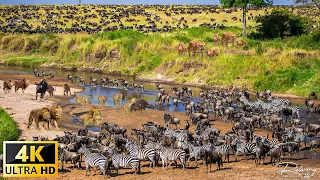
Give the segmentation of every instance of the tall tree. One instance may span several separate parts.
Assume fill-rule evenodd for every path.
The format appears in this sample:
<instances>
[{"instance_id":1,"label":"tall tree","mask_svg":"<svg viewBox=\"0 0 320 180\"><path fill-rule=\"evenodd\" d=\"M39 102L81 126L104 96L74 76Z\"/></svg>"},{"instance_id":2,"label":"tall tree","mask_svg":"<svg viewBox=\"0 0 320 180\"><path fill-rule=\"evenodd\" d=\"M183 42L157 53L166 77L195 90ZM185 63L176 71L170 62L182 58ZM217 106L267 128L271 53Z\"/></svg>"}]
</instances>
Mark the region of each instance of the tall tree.
<instances>
[{"instance_id":1,"label":"tall tree","mask_svg":"<svg viewBox=\"0 0 320 180\"><path fill-rule=\"evenodd\" d=\"M304 4L302 5L311 4L315 4L320 11L320 0L294 0L294 2L298 4L299 3Z\"/></svg>"},{"instance_id":2,"label":"tall tree","mask_svg":"<svg viewBox=\"0 0 320 180\"><path fill-rule=\"evenodd\" d=\"M243 14L242 20L243 22L243 37L246 37L246 16L247 6L250 5L258 6L267 5L271 5L273 4L273 0L220 0L220 2L222 5L222 6L227 8L234 7L242 8Z\"/></svg>"},{"instance_id":3,"label":"tall tree","mask_svg":"<svg viewBox=\"0 0 320 180\"><path fill-rule=\"evenodd\" d=\"M79 0L79 4L81 5L81 0Z\"/></svg>"}]
</instances>

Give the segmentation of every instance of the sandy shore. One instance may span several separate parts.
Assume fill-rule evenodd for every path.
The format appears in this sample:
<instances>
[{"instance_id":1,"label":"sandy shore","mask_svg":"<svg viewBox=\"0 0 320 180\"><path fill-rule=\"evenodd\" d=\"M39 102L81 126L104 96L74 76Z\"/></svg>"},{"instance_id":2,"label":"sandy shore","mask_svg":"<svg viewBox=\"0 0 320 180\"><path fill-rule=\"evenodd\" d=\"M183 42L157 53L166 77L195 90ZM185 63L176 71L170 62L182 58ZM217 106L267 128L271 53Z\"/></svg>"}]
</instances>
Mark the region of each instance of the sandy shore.
<instances>
[{"instance_id":1,"label":"sandy shore","mask_svg":"<svg viewBox=\"0 0 320 180\"><path fill-rule=\"evenodd\" d=\"M0 106L5 109L17 124L21 133L21 138L25 138L32 141L32 137L37 135L46 137L53 138L57 135L62 135L64 130L65 129L56 130L53 128L48 131L41 127L42 124L40 124L40 130L37 130L34 123L28 130L27 128L27 124L30 111L38 108L49 107L58 102L57 96L63 96L63 88L60 86L53 86L57 89L54 93L55 97L51 98L46 93L44 101L35 100L35 93L36 85L30 84L23 94L20 88L16 94L12 89L11 93L5 94L3 90L2 91L3 82L4 81L0 80ZM77 92L81 92L80 89L71 88L71 93Z\"/></svg>"}]
</instances>

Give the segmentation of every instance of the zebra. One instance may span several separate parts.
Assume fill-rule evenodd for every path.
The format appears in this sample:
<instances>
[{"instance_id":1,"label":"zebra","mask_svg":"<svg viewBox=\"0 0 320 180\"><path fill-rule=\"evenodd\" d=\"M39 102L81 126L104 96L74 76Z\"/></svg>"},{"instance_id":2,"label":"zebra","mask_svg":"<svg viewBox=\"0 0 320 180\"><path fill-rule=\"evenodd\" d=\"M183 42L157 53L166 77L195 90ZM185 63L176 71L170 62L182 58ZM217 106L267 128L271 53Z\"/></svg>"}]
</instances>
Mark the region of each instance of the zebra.
<instances>
[{"instance_id":1,"label":"zebra","mask_svg":"<svg viewBox=\"0 0 320 180\"><path fill-rule=\"evenodd\" d=\"M277 140L269 140L268 137L264 137L263 136L262 141L264 144L269 144L270 145L270 149L274 148L275 147L279 147L280 142Z\"/></svg>"},{"instance_id":2,"label":"zebra","mask_svg":"<svg viewBox=\"0 0 320 180\"><path fill-rule=\"evenodd\" d=\"M182 165L184 171L185 169L185 164L186 152L184 150L178 149L164 148L166 147L161 146L159 150L159 154L162 161L163 168L164 170L164 167L168 168L168 166L167 162L170 161L171 161L169 165L170 167L173 161L175 161L177 167L177 163L176 160L179 159Z\"/></svg>"},{"instance_id":3,"label":"zebra","mask_svg":"<svg viewBox=\"0 0 320 180\"><path fill-rule=\"evenodd\" d=\"M232 148L233 146L235 153L236 151L235 156L236 158L235 159L237 162L237 157L239 152L243 153L246 158L247 153L248 154L252 154L255 153L256 149L256 143L249 143L241 142L241 141L238 137L236 138L231 142Z\"/></svg>"},{"instance_id":4,"label":"zebra","mask_svg":"<svg viewBox=\"0 0 320 180\"><path fill-rule=\"evenodd\" d=\"M108 150L109 154L111 151L112 157L112 163L115 168L117 176L118 175L119 167L125 167L130 165L135 170L135 174L139 174L140 172L140 161L138 157L135 157L131 155L127 156L123 156L118 153L115 149L114 147L113 147Z\"/></svg>"},{"instance_id":5,"label":"zebra","mask_svg":"<svg viewBox=\"0 0 320 180\"><path fill-rule=\"evenodd\" d=\"M221 154L225 156L225 161L226 159L229 164L229 159L230 149L231 149L229 145L228 144L224 144L220 146L215 146L215 150L216 152Z\"/></svg>"},{"instance_id":6,"label":"zebra","mask_svg":"<svg viewBox=\"0 0 320 180\"><path fill-rule=\"evenodd\" d=\"M281 99L277 97L276 97L272 99L271 102L272 103L278 105L278 106L283 105L287 106L291 105L291 101L288 99Z\"/></svg>"},{"instance_id":7,"label":"zebra","mask_svg":"<svg viewBox=\"0 0 320 180\"><path fill-rule=\"evenodd\" d=\"M145 148L141 149L137 146L131 143L127 143L125 146L129 152L130 155L137 157L141 160L150 160L150 168L152 165L154 169L155 166L155 163L156 149L152 148Z\"/></svg>"},{"instance_id":8,"label":"zebra","mask_svg":"<svg viewBox=\"0 0 320 180\"><path fill-rule=\"evenodd\" d=\"M183 142L187 140L187 136L186 133L182 132L178 132L171 129L167 127L166 128L166 129L164 133L164 135L172 136L173 137L178 141Z\"/></svg>"},{"instance_id":9,"label":"zebra","mask_svg":"<svg viewBox=\"0 0 320 180\"><path fill-rule=\"evenodd\" d=\"M195 158L196 166L197 168L198 164L198 159L201 159L201 156L202 152L206 151L204 150L206 149L201 146L196 146L188 142L185 149L188 149L189 151L189 157L187 161L188 166L189 166L190 160L191 158Z\"/></svg>"},{"instance_id":10,"label":"zebra","mask_svg":"<svg viewBox=\"0 0 320 180\"><path fill-rule=\"evenodd\" d=\"M78 151L79 154L83 154L84 156L84 160L86 168L86 176L89 176L90 174L90 167L98 167L101 169L99 170L103 172L104 177L107 177L108 165L109 162L108 161L107 157L104 156L99 153L91 153L89 148L82 146Z\"/></svg>"}]
</instances>

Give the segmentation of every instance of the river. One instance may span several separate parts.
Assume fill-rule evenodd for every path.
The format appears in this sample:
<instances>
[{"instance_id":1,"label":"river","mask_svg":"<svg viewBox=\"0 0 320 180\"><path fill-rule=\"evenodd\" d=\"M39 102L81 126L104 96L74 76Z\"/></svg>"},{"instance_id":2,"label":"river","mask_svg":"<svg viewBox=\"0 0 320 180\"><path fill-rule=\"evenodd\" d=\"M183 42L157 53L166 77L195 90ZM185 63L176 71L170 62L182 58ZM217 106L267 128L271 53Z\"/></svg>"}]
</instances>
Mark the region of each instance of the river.
<instances>
[{"instance_id":1,"label":"river","mask_svg":"<svg viewBox=\"0 0 320 180\"><path fill-rule=\"evenodd\" d=\"M95 105L98 104L97 95L109 96L109 99L106 105L112 107L114 107L112 98L114 94L119 93L124 94L124 99L121 103L121 105L125 104L133 98L142 99L146 100L149 103L154 105L157 93L155 83L140 82L136 82L144 85L145 90L141 92L138 92L132 89L125 89L113 87L104 87L98 86L96 87L88 85L89 84L84 85L84 91L78 95L84 96L88 96L91 100L91 104ZM73 76L80 76L84 78L87 84L89 80L89 77L93 77L99 80L99 78L112 78L110 79L122 78L135 83L134 77L124 76L117 76L109 75L101 73L85 72L78 72L68 71L57 69L43 69L47 74L53 73L56 76L65 77L69 74ZM1 73L24 74L33 74L32 68L16 66L10 66L0 65L0 79L1 77ZM306 112L304 104L298 104L300 108L301 123L307 123L305 122L320 124L319 117L313 114L306 114ZM191 87L192 91L195 96L191 99L196 102L200 100L199 95L201 89L196 87ZM158 108L158 110L166 111L171 112L175 110L171 102L171 105ZM164 88L169 92L173 86L173 85L163 85ZM184 112L184 106L180 103L177 111ZM69 101L74 103L74 98ZM176 87L182 87L178 85L174 85ZM41 72L42 68L37 70ZM232 106L236 106L235 104Z\"/></svg>"}]
</instances>

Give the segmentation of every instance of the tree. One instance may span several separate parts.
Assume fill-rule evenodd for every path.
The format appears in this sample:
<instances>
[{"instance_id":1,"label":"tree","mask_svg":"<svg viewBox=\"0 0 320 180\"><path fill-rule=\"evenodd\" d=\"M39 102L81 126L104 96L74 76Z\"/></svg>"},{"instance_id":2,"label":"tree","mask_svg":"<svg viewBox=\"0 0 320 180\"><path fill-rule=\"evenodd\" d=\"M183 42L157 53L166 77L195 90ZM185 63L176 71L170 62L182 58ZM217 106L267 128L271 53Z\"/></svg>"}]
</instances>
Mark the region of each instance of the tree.
<instances>
[{"instance_id":1,"label":"tree","mask_svg":"<svg viewBox=\"0 0 320 180\"><path fill-rule=\"evenodd\" d=\"M312 3L316 5L319 10L320 10L320 0L294 0L294 2L298 4L301 3L304 5L308 4L312 4Z\"/></svg>"},{"instance_id":2,"label":"tree","mask_svg":"<svg viewBox=\"0 0 320 180\"><path fill-rule=\"evenodd\" d=\"M271 14L260 17L257 21L258 23L262 23L257 27L257 33L252 35L254 36L252 37L267 39L280 38L278 37L282 38L290 36L298 36L303 34L307 32L308 27L309 23L307 18L296 15L293 14L286 10L276 9L271 12Z\"/></svg>"},{"instance_id":3,"label":"tree","mask_svg":"<svg viewBox=\"0 0 320 180\"><path fill-rule=\"evenodd\" d=\"M79 4L81 5L81 0L79 0Z\"/></svg>"},{"instance_id":4,"label":"tree","mask_svg":"<svg viewBox=\"0 0 320 180\"><path fill-rule=\"evenodd\" d=\"M243 12L243 19L242 17L243 23L243 37L246 37L246 15L247 7L250 3L250 5L258 6L267 5L271 5L273 4L273 0L220 0L220 2L223 6L224 7L228 8L233 7L238 7L242 8Z\"/></svg>"}]
</instances>

